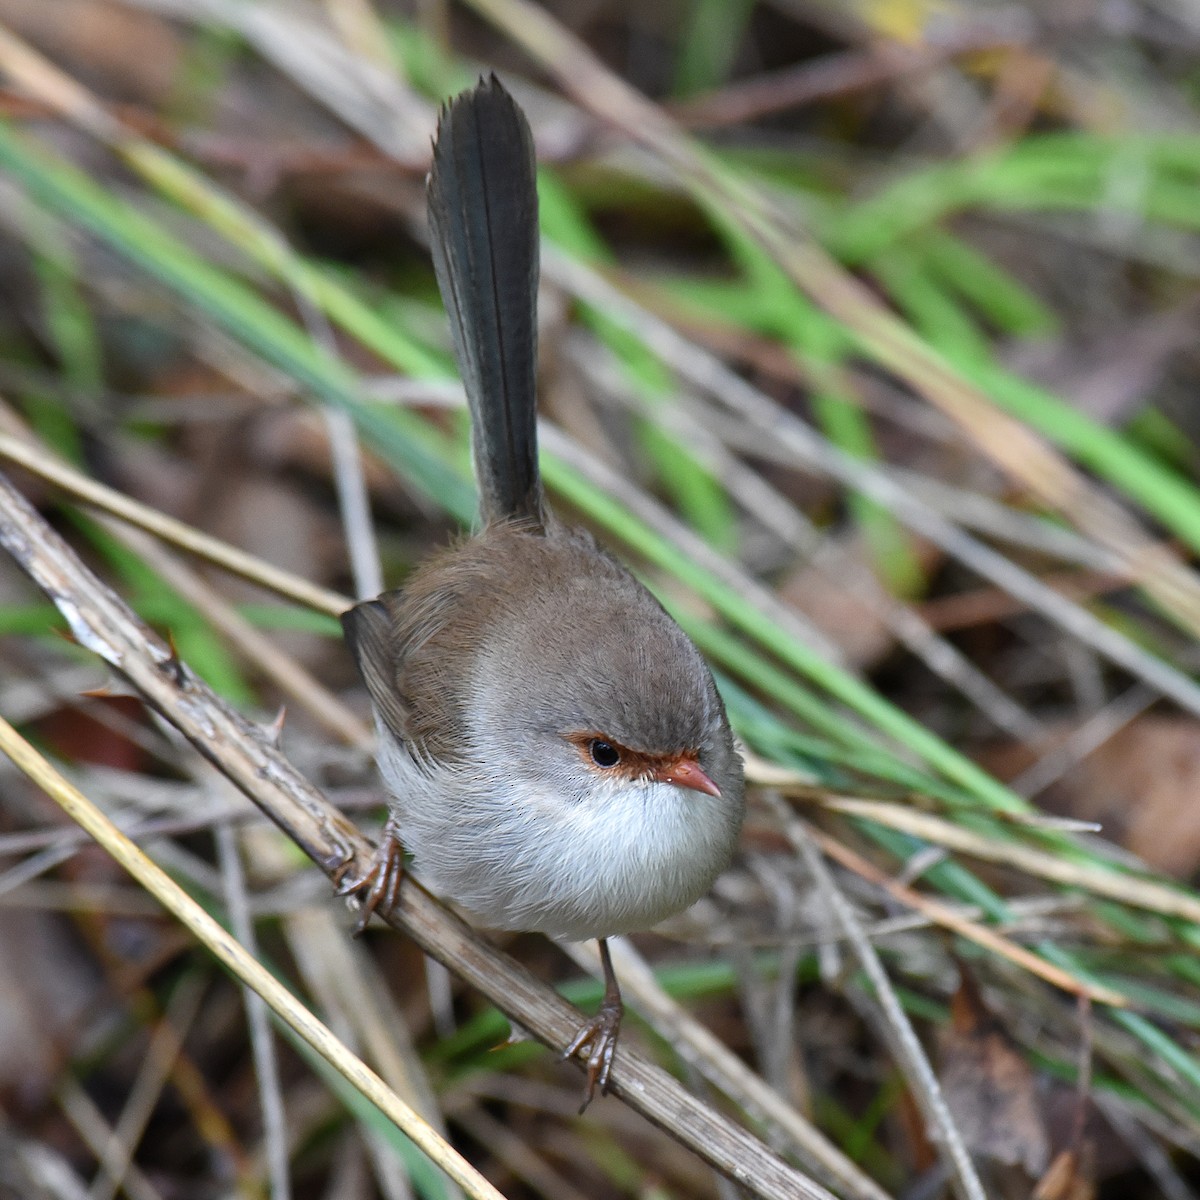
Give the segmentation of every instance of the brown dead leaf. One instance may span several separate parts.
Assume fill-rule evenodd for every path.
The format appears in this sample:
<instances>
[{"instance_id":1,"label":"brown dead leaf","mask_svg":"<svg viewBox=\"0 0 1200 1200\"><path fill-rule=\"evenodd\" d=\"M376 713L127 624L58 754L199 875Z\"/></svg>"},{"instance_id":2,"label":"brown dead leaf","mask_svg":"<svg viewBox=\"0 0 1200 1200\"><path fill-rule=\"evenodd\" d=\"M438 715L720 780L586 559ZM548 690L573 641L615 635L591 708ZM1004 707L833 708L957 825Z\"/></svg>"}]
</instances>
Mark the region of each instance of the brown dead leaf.
<instances>
[{"instance_id":1,"label":"brown dead leaf","mask_svg":"<svg viewBox=\"0 0 1200 1200\"><path fill-rule=\"evenodd\" d=\"M1064 1150L1056 1156L1038 1183L1032 1195L1032 1200L1092 1200L1095 1194L1095 1186L1087 1171L1080 1155L1072 1150Z\"/></svg>"},{"instance_id":2,"label":"brown dead leaf","mask_svg":"<svg viewBox=\"0 0 1200 1200\"><path fill-rule=\"evenodd\" d=\"M1200 870L1200 808L1195 799L1200 787L1200 727L1194 718L1149 714L1127 725L1037 799L1041 805L1053 813L1101 823L1106 838L1127 848L1153 868L1186 879ZM1075 727L1056 726L1036 745L998 747L983 757L982 763L1005 778L1012 778L1041 757L1059 747Z\"/></svg>"},{"instance_id":3,"label":"brown dead leaf","mask_svg":"<svg viewBox=\"0 0 1200 1200\"><path fill-rule=\"evenodd\" d=\"M895 602L881 585L871 583L874 577L869 550L860 534L853 533L838 540L832 539L823 547L819 562L806 562L781 582L779 592L784 601L801 611L838 646L851 666L865 670L878 664L895 647L895 634L883 615L887 605ZM931 571L937 564L937 550L928 543L912 538L912 546L924 571ZM874 602L862 594L865 580L878 594Z\"/></svg>"},{"instance_id":4,"label":"brown dead leaf","mask_svg":"<svg viewBox=\"0 0 1200 1200\"><path fill-rule=\"evenodd\" d=\"M940 1076L947 1103L970 1150L975 1154L1007 1165L1023 1167L1033 1178L1045 1171L1049 1156L1049 1142L1038 1098L1034 1073L997 1018L987 1009L971 975L960 965L960 985L952 1000L952 1023L940 1036Z\"/></svg>"},{"instance_id":5,"label":"brown dead leaf","mask_svg":"<svg viewBox=\"0 0 1200 1200\"><path fill-rule=\"evenodd\" d=\"M51 711L36 724L37 733L53 748L75 762L84 762L127 771L146 770L148 754L133 738L147 720L141 698L109 692L102 695L93 692L91 710L75 706L64 706Z\"/></svg>"},{"instance_id":6,"label":"brown dead leaf","mask_svg":"<svg viewBox=\"0 0 1200 1200\"><path fill-rule=\"evenodd\" d=\"M140 12L109 0L0 0L0 21L66 69L110 97L153 103L167 98L174 87L182 54L182 42L165 21L151 14Z\"/></svg>"}]
</instances>

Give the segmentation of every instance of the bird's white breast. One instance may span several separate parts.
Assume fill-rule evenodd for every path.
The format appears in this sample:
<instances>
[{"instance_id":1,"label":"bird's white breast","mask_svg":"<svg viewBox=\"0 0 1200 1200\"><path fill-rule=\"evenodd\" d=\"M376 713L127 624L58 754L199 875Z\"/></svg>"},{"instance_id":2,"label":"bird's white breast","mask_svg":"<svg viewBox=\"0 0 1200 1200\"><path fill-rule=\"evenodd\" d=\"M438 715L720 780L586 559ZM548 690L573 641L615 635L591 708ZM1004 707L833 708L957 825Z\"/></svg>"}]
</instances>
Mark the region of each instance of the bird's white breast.
<instances>
[{"instance_id":1,"label":"bird's white breast","mask_svg":"<svg viewBox=\"0 0 1200 1200\"><path fill-rule=\"evenodd\" d=\"M573 793L524 782L505 769L503 755L496 755L497 768L474 763L469 771L415 763L408 751L380 729L380 767L389 789L405 847L412 853L415 874L430 890L465 907L490 927L537 931L572 940L614 935L648 927L697 901L729 861L741 818L722 799L654 780L633 782L582 774L571 781Z\"/></svg>"}]
</instances>

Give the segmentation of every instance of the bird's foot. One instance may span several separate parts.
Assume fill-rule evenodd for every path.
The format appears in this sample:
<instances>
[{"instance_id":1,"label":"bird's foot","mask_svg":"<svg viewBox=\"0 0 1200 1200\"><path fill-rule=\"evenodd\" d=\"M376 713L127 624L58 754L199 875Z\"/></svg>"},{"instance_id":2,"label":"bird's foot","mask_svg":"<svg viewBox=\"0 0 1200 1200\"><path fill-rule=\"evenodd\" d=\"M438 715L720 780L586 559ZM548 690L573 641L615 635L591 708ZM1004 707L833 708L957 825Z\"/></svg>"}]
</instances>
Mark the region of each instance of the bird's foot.
<instances>
[{"instance_id":1,"label":"bird's foot","mask_svg":"<svg viewBox=\"0 0 1200 1200\"><path fill-rule=\"evenodd\" d=\"M350 874L352 863L346 863L335 876L336 894L340 896L360 895L360 912L353 932L356 937L362 933L377 909L385 916L397 904L404 872L403 849L398 830L389 816L367 870L361 874Z\"/></svg>"},{"instance_id":2,"label":"bird's foot","mask_svg":"<svg viewBox=\"0 0 1200 1200\"><path fill-rule=\"evenodd\" d=\"M606 997L596 1015L581 1027L562 1055L563 1060L570 1059L584 1047L588 1047L584 1096L579 1112L583 1113L591 1102L598 1086L602 1095L608 1093L613 1059L617 1045L623 1010L621 1000Z\"/></svg>"}]
</instances>

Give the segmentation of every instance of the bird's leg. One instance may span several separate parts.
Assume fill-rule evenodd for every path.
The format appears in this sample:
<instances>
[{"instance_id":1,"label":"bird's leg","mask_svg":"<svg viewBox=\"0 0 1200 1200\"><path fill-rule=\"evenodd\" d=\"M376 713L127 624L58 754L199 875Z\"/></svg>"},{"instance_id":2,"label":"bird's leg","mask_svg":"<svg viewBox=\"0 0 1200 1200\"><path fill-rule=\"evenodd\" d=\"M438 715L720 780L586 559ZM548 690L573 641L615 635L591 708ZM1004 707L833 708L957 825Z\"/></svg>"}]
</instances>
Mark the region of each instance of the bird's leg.
<instances>
[{"instance_id":1,"label":"bird's leg","mask_svg":"<svg viewBox=\"0 0 1200 1200\"><path fill-rule=\"evenodd\" d=\"M581 1027L562 1055L564 1060L573 1057L583 1046L588 1046L587 1077L583 1101L579 1111L583 1112L591 1102L598 1085L602 1094L607 1094L623 1011L623 1004L606 939L598 939L598 945L605 978L605 992L598 1013Z\"/></svg>"},{"instance_id":2,"label":"bird's leg","mask_svg":"<svg viewBox=\"0 0 1200 1200\"><path fill-rule=\"evenodd\" d=\"M349 867L348 863L334 879L338 885L336 895L345 896L365 892L360 901L360 913L354 929L354 936L361 935L377 908L383 914L388 913L397 903L404 872L403 857L404 852L396 819L390 812L366 873L345 877Z\"/></svg>"}]
</instances>

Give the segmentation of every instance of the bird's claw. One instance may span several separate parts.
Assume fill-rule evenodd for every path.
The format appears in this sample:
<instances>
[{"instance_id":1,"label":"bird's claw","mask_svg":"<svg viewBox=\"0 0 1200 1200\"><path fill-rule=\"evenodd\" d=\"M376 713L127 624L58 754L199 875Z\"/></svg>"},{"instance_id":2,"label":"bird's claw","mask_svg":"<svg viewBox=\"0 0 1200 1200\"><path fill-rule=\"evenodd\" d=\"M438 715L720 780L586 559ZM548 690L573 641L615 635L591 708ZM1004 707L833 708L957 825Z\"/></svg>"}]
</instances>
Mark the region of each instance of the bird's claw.
<instances>
[{"instance_id":1,"label":"bird's claw","mask_svg":"<svg viewBox=\"0 0 1200 1200\"><path fill-rule=\"evenodd\" d=\"M586 1081L583 1100L579 1110L581 1115L594 1098L597 1086L603 1096L609 1092L612 1065L617 1045L623 1010L621 1002L606 999L595 1016L580 1028L561 1056L563 1060L571 1059L585 1046L589 1047L586 1065Z\"/></svg>"},{"instance_id":2,"label":"bird's claw","mask_svg":"<svg viewBox=\"0 0 1200 1200\"><path fill-rule=\"evenodd\" d=\"M403 847L396 829L389 818L366 871L361 874L350 874L352 864L348 862L335 873L336 895L341 896L361 895L359 915L352 933L357 937L364 931L372 915L378 909L384 916L393 909L398 902L404 872Z\"/></svg>"}]
</instances>

